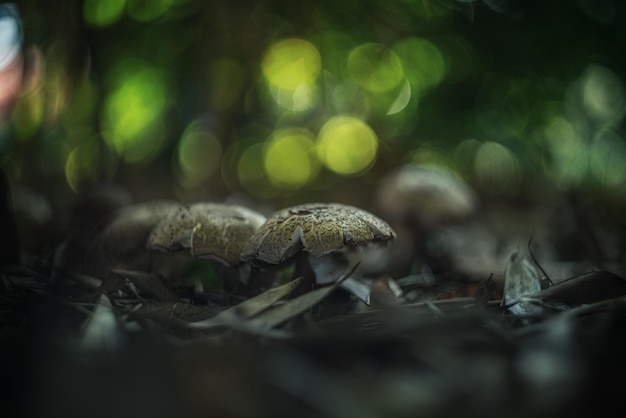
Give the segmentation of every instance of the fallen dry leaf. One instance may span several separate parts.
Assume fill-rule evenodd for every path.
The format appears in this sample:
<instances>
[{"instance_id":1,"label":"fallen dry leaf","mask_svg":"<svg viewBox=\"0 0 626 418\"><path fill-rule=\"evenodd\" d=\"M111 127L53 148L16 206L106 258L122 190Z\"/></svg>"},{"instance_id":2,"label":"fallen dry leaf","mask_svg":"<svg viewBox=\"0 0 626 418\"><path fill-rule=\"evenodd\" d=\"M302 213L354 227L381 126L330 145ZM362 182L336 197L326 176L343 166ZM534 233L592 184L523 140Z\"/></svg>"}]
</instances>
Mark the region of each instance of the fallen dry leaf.
<instances>
[{"instance_id":1,"label":"fallen dry leaf","mask_svg":"<svg viewBox=\"0 0 626 418\"><path fill-rule=\"evenodd\" d=\"M535 293L541 290L541 285L539 276L536 269L526 257L516 250L511 255L505 269L503 303L513 313L517 315L531 315L541 313L541 308L529 302L522 301L525 297Z\"/></svg>"}]
</instances>

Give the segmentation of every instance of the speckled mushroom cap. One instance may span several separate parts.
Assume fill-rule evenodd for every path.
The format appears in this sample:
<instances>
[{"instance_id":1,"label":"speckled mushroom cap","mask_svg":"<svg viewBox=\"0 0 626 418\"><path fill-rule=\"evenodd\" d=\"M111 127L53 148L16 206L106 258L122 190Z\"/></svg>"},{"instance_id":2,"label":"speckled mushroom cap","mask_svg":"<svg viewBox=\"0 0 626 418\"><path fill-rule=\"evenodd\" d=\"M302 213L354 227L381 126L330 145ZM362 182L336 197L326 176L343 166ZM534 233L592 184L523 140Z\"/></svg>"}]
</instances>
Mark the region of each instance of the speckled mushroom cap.
<instances>
[{"instance_id":1,"label":"speckled mushroom cap","mask_svg":"<svg viewBox=\"0 0 626 418\"><path fill-rule=\"evenodd\" d=\"M205 202L193 204L186 208L182 208L158 224L153 230L148 240L148 247L152 249L171 251L186 249L195 257L213 259L228 266L233 266L239 263L242 250L249 237L266 221L265 216L249 208L234 204L212 203Z\"/></svg>"},{"instance_id":2,"label":"speckled mushroom cap","mask_svg":"<svg viewBox=\"0 0 626 418\"><path fill-rule=\"evenodd\" d=\"M278 264L286 260L301 250L317 257L340 250L346 246L356 246L374 243L384 244L395 237L395 233L387 223L369 212L352 206L335 203L310 203L286 208L276 212L252 235L242 253L242 259L249 261L257 260L271 264Z\"/></svg>"}]
</instances>

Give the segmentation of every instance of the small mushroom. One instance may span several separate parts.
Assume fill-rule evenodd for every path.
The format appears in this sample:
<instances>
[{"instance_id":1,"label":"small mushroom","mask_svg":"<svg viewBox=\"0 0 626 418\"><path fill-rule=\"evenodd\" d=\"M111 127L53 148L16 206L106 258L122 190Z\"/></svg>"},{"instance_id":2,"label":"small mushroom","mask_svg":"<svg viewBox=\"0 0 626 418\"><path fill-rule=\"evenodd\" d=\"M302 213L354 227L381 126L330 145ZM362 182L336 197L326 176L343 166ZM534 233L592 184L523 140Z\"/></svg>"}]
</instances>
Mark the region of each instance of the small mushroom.
<instances>
[{"instance_id":1,"label":"small mushroom","mask_svg":"<svg viewBox=\"0 0 626 418\"><path fill-rule=\"evenodd\" d=\"M152 231L148 240L148 248L155 250L168 251L188 250L192 256L202 259L209 259L215 261L221 266L226 268L220 270L221 275L231 276L228 270L234 268L238 271L238 277L240 281L246 281L248 275L241 259L242 250L248 239L267 219L262 214L246 207L234 204L201 202L192 204L188 207L182 207L162 220Z\"/></svg>"},{"instance_id":2,"label":"small mushroom","mask_svg":"<svg viewBox=\"0 0 626 418\"><path fill-rule=\"evenodd\" d=\"M360 249L384 246L395 238L395 233L385 221L366 211L353 206L336 203L309 203L290 207L275 212L252 236L243 250L242 258L253 263L260 264L278 265L286 262L294 257L296 261L296 273L318 283L327 282L328 278L314 272L332 271L338 255L347 268L347 260Z\"/></svg>"},{"instance_id":3,"label":"small mushroom","mask_svg":"<svg viewBox=\"0 0 626 418\"><path fill-rule=\"evenodd\" d=\"M265 222L266 218L260 213L240 205L216 203L195 203L186 208L181 208L176 212L164 219L153 229L148 241L148 248L169 251L174 251L182 249L189 250L192 255L199 258L215 260L227 266L233 266L239 263L242 250L249 237Z\"/></svg>"},{"instance_id":4,"label":"small mushroom","mask_svg":"<svg viewBox=\"0 0 626 418\"><path fill-rule=\"evenodd\" d=\"M174 271L179 272L178 263L173 262L172 257L165 258L159 257L148 250L146 246L146 242L153 228L164 218L182 208L180 203L170 200L155 200L126 206L114 212L96 229L94 239L87 249L83 262L83 272L96 277L106 278L112 270L133 270L147 272L159 273L169 277Z\"/></svg>"},{"instance_id":5,"label":"small mushroom","mask_svg":"<svg viewBox=\"0 0 626 418\"><path fill-rule=\"evenodd\" d=\"M477 195L463 179L451 170L439 165L429 164L418 165L408 164L400 167L383 180L378 189L377 206L398 233L398 245L394 246L395 252L387 264L393 269L392 275L405 275L410 272L412 263L417 260L433 263L440 256L427 247L435 242L434 238L436 230L465 221L474 214L478 205Z\"/></svg>"},{"instance_id":6,"label":"small mushroom","mask_svg":"<svg viewBox=\"0 0 626 418\"><path fill-rule=\"evenodd\" d=\"M452 171L442 166L431 164L416 165L408 164L399 168L387 177L380 186L377 200L382 212L393 220L408 216L424 224L445 224L457 222L471 215L476 208L478 200L475 192L462 178Z\"/></svg>"}]
</instances>

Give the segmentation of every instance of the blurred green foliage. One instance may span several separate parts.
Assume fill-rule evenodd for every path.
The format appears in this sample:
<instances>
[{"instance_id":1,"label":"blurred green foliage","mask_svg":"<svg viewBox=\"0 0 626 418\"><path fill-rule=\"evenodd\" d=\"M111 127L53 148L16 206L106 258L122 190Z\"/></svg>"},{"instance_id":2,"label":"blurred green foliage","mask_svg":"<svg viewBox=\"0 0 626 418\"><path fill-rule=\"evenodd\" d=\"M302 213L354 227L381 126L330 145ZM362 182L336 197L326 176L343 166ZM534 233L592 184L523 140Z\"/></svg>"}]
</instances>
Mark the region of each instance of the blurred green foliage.
<instances>
[{"instance_id":1,"label":"blurred green foliage","mask_svg":"<svg viewBox=\"0 0 626 418\"><path fill-rule=\"evenodd\" d=\"M9 115L0 123L0 162L13 179L53 184L76 191L99 179L143 177L143 183L158 182L163 191L185 197L200 193L217 198L240 192L260 199L293 198L338 187L350 181L372 186L390 169L406 162L435 162L455 169L485 194L507 197L523 194L538 184L549 184L559 190L583 187L626 199L625 82L626 6L616 0L539 1L371 0L244 0L240 1L164 0L78 0L59 3L42 0L24 0L16 3L23 19L25 70L24 85Z\"/></svg>"}]
</instances>

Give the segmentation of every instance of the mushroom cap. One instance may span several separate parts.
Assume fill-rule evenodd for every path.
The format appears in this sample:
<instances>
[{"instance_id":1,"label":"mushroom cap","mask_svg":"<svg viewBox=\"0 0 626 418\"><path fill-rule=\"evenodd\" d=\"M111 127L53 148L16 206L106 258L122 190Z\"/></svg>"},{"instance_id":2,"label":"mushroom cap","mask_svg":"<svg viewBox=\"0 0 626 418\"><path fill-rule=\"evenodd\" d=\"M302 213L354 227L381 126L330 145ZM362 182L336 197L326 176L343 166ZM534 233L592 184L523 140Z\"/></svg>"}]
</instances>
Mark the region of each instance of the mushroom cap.
<instances>
[{"instance_id":1,"label":"mushroom cap","mask_svg":"<svg viewBox=\"0 0 626 418\"><path fill-rule=\"evenodd\" d=\"M401 216L406 213L411 213L423 223L442 223L462 219L473 213L477 205L477 197L475 192L462 178L452 171L442 166L431 164L416 165L408 164L399 168L382 182L379 188L378 204L382 212L393 218Z\"/></svg>"},{"instance_id":2,"label":"mushroom cap","mask_svg":"<svg viewBox=\"0 0 626 418\"><path fill-rule=\"evenodd\" d=\"M395 237L395 233L387 223L369 212L352 206L335 203L311 203L285 208L274 213L250 238L242 253L242 258L249 261L256 260L271 264L278 264L286 260L301 250L307 252L316 257L341 250L345 246L357 246L375 243L383 245Z\"/></svg>"},{"instance_id":3,"label":"mushroom cap","mask_svg":"<svg viewBox=\"0 0 626 418\"><path fill-rule=\"evenodd\" d=\"M153 228L165 218L180 211L183 207L181 204L172 200L156 200L135 204L123 207L112 215L112 220L106 224L102 233L103 243L104 250L113 253L118 253L123 254L138 251L145 251L145 243Z\"/></svg>"},{"instance_id":4,"label":"mushroom cap","mask_svg":"<svg viewBox=\"0 0 626 418\"><path fill-rule=\"evenodd\" d=\"M95 235L94 239L86 249L83 261L83 272L96 277L105 277L113 269L123 269L149 271L153 267L151 258L146 246L146 242L153 228L164 218L178 211L183 205L172 200L154 200L123 207L108 215L94 231Z\"/></svg>"},{"instance_id":5,"label":"mushroom cap","mask_svg":"<svg viewBox=\"0 0 626 418\"><path fill-rule=\"evenodd\" d=\"M242 249L248 239L265 221L265 216L249 208L234 204L214 203L203 202L193 204L186 208L182 208L161 221L153 230L148 240L148 248L166 251L174 251L186 249L195 257L212 259L228 266L233 266L239 263Z\"/></svg>"}]
</instances>

